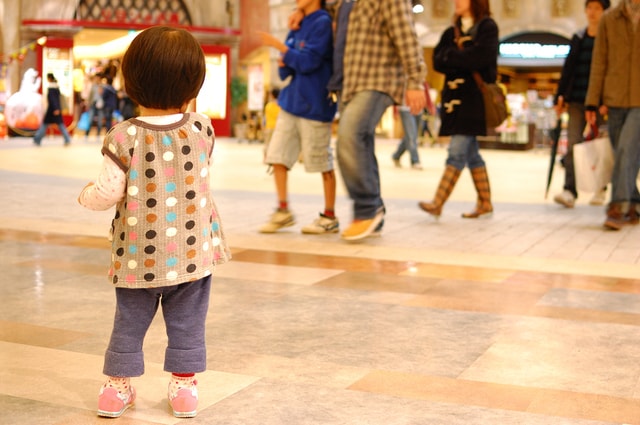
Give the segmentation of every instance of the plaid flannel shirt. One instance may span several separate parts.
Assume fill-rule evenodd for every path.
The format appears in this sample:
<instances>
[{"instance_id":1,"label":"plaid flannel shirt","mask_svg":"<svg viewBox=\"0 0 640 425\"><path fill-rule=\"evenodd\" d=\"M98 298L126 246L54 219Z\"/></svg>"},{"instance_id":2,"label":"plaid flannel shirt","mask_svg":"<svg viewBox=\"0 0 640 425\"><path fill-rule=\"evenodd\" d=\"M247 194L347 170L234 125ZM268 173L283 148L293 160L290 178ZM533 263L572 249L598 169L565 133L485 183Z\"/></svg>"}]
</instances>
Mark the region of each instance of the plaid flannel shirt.
<instances>
[{"instance_id":1,"label":"plaid flannel shirt","mask_svg":"<svg viewBox=\"0 0 640 425\"><path fill-rule=\"evenodd\" d=\"M357 93L364 90L380 91L391 96L396 104L404 104L404 90L411 89L423 90L426 73L426 67L423 56L423 52L418 42L413 20L411 0L358 0L350 14L344 62L344 82L341 97L343 102L347 102Z\"/></svg>"}]
</instances>

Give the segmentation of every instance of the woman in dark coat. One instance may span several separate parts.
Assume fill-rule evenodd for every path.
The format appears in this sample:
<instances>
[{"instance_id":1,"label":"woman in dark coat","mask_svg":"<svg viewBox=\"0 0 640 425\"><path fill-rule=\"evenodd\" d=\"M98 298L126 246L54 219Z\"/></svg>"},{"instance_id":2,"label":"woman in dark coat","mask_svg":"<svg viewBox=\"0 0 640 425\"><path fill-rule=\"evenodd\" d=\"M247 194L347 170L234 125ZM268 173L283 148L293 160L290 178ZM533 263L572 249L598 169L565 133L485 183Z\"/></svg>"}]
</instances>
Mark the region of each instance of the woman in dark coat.
<instances>
[{"instance_id":1,"label":"woman in dark coat","mask_svg":"<svg viewBox=\"0 0 640 425\"><path fill-rule=\"evenodd\" d=\"M40 127L36 132L34 136L34 143L39 146L44 136L49 125L53 124L57 125L63 137L65 146L70 143L70 136L63 122L61 110L60 96L60 92L57 81L52 73L48 73L47 78L49 85L47 96L48 106L42 123Z\"/></svg>"},{"instance_id":2,"label":"woman in dark coat","mask_svg":"<svg viewBox=\"0 0 640 425\"><path fill-rule=\"evenodd\" d=\"M451 136L445 170L434 198L431 202L419 202L420 208L436 217L440 216L443 205L449 196L465 166L469 167L478 195L476 207L472 212L463 214L463 218L476 218L491 214L493 210L488 177L484 160L480 154L477 136L487 135L482 94L472 74L475 70L486 83L495 83L497 76L498 30L496 22L492 19L488 0L455 0L454 24L444 32L433 53L434 69L446 75L441 98L441 119L440 136Z\"/></svg>"}]
</instances>

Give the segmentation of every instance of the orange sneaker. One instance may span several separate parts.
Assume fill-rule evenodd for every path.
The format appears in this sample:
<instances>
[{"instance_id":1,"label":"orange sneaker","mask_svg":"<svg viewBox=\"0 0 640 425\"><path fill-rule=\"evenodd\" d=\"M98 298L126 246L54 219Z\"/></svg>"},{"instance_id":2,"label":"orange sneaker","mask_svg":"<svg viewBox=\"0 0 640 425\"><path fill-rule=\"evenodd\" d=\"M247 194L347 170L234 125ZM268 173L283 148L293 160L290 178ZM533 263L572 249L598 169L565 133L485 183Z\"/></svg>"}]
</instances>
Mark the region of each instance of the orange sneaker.
<instances>
[{"instance_id":1,"label":"orange sneaker","mask_svg":"<svg viewBox=\"0 0 640 425\"><path fill-rule=\"evenodd\" d=\"M375 233L384 218L384 209L381 208L373 218L361 220L354 220L350 226L341 234L342 239L349 241L354 241L363 239Z\"/></svg>"}]
</instances>

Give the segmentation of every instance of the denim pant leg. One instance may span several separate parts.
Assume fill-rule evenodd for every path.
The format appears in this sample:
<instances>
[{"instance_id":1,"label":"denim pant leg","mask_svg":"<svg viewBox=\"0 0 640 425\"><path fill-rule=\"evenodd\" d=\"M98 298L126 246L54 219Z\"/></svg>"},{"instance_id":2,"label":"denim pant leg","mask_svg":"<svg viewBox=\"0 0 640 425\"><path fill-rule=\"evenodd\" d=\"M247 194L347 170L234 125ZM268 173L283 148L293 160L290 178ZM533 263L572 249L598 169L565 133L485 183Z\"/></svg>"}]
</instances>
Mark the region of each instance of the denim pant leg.
<instances>
[{"instance_id":1,"label":"denim pant leg","mask_svg":"<svg viewBox=\"0 0 640 425\"><path fill-rule=\"evenodd\" d=\"M33 137L34 138L34 142L39 145L45 134L48 127L48 124L42 123L36 132Z\"/></svg>"},{"instance_id":2,"label":"denim pant leg","mask_svg":"<svg viewBox=\"0 0 640 425\"><path fill-rule=\"evenodd\" d=\"M103 373L108 376L121 377L133 377L142 375L144 371L143 341L147 331L156 313L161 295L161 289L140 289L116 288L116 310L113 328L109 345L105 354Z\"/></svg>"},{"instance_id":3,"label":"denim pant leg","mask_svg":"<svg viewBox=\"0 0 640 425\"><path fill-rule=\"evenodd\" d=\"M103 109L103 115L105 119L105 129L107 133L111 128L112 126L113 114L113 109L105 106Z\"/></svg>"},{"instance_id":4,"label":"denim pant leg","mask_svg":"<svg viewBox=\"0 0 640 425\"><path fill-rule=\"evenodd\" d=\"M100 135L102 128L104 117L105 117L104 108L100 109L96 108L97 122L97 135L100 136Z\"/></svg>"},{"instance_id":5,"label":"denim pant leg","mask_svg":"<svg viewBox=\"0 0 640 425\"><path fill-rule=\"evenodd\" d=\"M96 108L94 107L90 107L88 110L88 119L89 125L85 133L86 136L88 136L90 132L91 128L93 124L93 120L96 113Z\"/></svg>"},{"instance_id":6,"label":"denim pant leg","mask_svg":"<svg viewBox=\"0 0 640 425\"><path fill-rule=\"evenodd\" d=\"M609 133L614 149L615 154L614 165L612 176L612 194L611 201L616 203L632 201L635 202L640 202L640 195L638 191L636 180L640 166L640 131L640 108L609 108Z\"/></svg>"},{"instance_id":7,"label":"denim pant leg","mask_svg":"<svg viewBox=\"0 0 640 425\"><path fill-rule=\"evenodd\" d=\"M385 110L394 103L392 98L385 93L374 91L363 91L358 93L343 106L340 117L337 142L337 159L345 185L350 197L354 202L354 219L368 219L374 217L378 209L384 206L380 193L380 182L378 165L375 153L375 129Z\"/></svg>"},{"instance_id":8,"label":"denim pant leg","mask_svg":"<svg viewBox=\"0 0 640 425\"><path fill-rule=\"evenodd\" d=\"M63 123L57 125L61 133L64 140L64 143L67 144L70 142L70 135L66 127Z\"/></svg>"},{"instance_id":9,"label":"denim pant leg","mask_svg":"<svg viewBox=\"0 0 640 425\"><path fill-rule=\"evenodd\" d=\"M571 192L577 199L576 181L573 154L573 145L583 142L583 133L586 125L585 112L585 108L584 104L576 102L570 102L568 109L569 119L567 131L567 152L564 157L565 177L565 181L563 189Z\"/></svg>"},{"instance_id":10,"label":"denim pant leg","mask_svg":"<svg viewBox=\"0 0 640 425\"><path fill-rule=\"evenodd\" d=\"M445 163L454 167L459 170L463 170L466 165L471 169L477 168L485 165L485 163L479 152L479 145L476 136L466 135L453 135L451 138L448 149L448 156Z\"/></svg>"},{"instance_id":11,"label":"denim pant leg","mask_svg":"<svg viewBox=\"0 0 640 425\"><path fill-rule=\"evenodd\" d=\"M395 160L399 160L406 150L407 150L408 140L408 138L406 132L403 136L403 137L397 147L396 151L392 154L392 158Z\"/></svg>"},{"instance_id":12,"label":"denim pant leg","mask_svg":"<svg viewBox=\"0 0 640 425\"><path fill-rule=\"evenodd\" d=\"M416 137L414 138L414 142L413 144L415 152L415 162L414 162L412 158L412 163L417 163L421 162L420 161L418 150L418 139L421 135L420 133L423 126L424 121L422 117L422 113L420 113L416 115L412 115L415 122L416 132Z\"/></svg>"},{"instance_id":13,"label":"denim pant leg","mask_svg":"<svg viewBox=\"0 0 640 425\"><path fill-rule=\"evenodd\" d=\"M196 373L206 370L206 358L205 325L209 302L211 283L211 275L193 282L185 283L172 287L163 294L162 303L162 309L168 336L168 346L165 353L164 371L175 373Z\"/></svg>"},{"instance_id":14,"label":"denim pant leg","mask_svg":"<svg viewBox=\"0 0 640 425\"><path fill-rule=\"evenodd\" d=\"M404 132L403 138L392 157L395 159L399 159L404 152L408 150L410 154L411 164L415 164L420 162L417 146L418 129L421 122L421 115L412 115L409 109L401 108L399 110Z\"/></svg>"}]
</instances>

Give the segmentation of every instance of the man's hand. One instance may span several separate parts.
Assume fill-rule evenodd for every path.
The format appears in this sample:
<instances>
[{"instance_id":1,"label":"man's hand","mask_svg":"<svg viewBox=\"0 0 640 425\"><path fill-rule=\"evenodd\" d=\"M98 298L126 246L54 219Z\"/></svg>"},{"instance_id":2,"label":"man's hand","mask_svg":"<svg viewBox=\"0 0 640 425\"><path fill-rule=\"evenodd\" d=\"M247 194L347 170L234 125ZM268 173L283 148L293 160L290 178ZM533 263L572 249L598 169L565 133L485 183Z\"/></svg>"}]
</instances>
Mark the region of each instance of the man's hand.
<instances>
[{"instance_id":1,"label":"man's hand","mask_svg":"<svg viewBox=\"0 0 640 425\"><path fill-rule=\"evenodd\" d=\"M555 111L557 116L560 117L564 111L565 107L565 104L563 96L558 96L557 101L558 102L554 105L554 109Z\"/></svg>"},{"instance_id":2,"label":"man's hand","mask_svg":"<svg viewBox=\"0 0 640 425\"><path fill-rule=\"evenodd\" d=\"M606 117L608 114L608 107L605 105L601 105L598 110L598 111L602 117Z\"/></svg>"},{"instance_id":3,"label":"man's hand","mask_svg":"<svg viewBox=\"0 0 640 425\"><path fill-rule=\"evenodd\" d=\"M426 105L426 97L423 89L419 89L415 90L411 89L406 91L406 103L409 108L412 115L416 115L422 112Z\"/></svg>"},{"instance_id":4,"label":"man's hand","mask_svg":"<svg viewBox=\"0 0 640 425\"><path fill-rule=\"evenodd\" d=\"M597 119L597 115L596 111L588 110L586 110L585 113L585 119L588 124L592 125L596 125Z\"/></svg>"},{"instance_id":5,"label":"man's hand","mask_svg":"<svg viewBox=\"0 0 640 425\"><path fill-rule=\"evenodd\" d=\"M304 13L300 9L296 9L289 15L288 20L288 28L291 30L299 30L300 28L300 24L304 17Z\"/></svg>"},{"instance_id":6,"label":"man's hand","mask_svg":"<svg viewBox=\"0 0 640 425\"><path fill-rule=\"evenodd\" d=\"M279 51L284 54L288 49L286 45L281 41L269 33L260 31L255 32L260 36L263 45L275 48Z\"/></svg>"}]
</instances>

